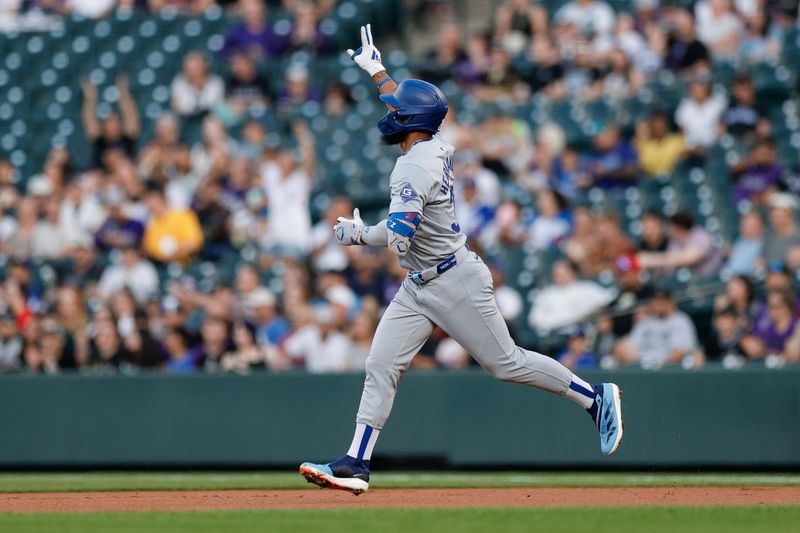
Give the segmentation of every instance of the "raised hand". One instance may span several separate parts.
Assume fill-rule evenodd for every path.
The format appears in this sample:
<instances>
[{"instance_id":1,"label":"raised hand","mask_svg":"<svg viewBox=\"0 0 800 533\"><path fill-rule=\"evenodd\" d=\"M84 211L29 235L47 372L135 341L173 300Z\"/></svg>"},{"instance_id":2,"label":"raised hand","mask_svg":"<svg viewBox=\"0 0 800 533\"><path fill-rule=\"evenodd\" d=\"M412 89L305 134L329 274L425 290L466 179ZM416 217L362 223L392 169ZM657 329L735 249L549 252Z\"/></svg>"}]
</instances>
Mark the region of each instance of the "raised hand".
<instances>
[{"instance_id":1,"label":"raised hand","mask_svg":"<svg viewBox=\"0 0 800 533\"><path fill-rule=\"evenodd\" d=\"M364 70L371 76L386 70L381 61L381 55L379 51L375 46L371 31L371 24L364 25L360 29L362 45L357 50L349 49L347 51L348 55L353 59L358 66Z\"/></svg>"}]
</instances>

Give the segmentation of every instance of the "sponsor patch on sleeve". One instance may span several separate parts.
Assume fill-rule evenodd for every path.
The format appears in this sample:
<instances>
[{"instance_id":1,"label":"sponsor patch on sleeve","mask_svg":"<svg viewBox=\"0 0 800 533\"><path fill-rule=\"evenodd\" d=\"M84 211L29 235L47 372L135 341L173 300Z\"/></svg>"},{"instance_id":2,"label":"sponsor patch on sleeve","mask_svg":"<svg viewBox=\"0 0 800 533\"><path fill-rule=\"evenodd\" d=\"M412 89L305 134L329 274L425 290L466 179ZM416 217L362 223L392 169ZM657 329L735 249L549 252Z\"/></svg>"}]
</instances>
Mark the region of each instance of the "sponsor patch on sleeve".
<instances>
[{"instance_id":1,"label":"sponsor patch on sleeve","mask_svg":"<svg viewBox=\"0 0 800 533\"><path fill-rule=\"evenodd\" d=\"M417 193L413 187L409 182L405 182L402 186L400 190L400 197L403 202L406 203L418 197Z\"/></svg>"}]
</instances>

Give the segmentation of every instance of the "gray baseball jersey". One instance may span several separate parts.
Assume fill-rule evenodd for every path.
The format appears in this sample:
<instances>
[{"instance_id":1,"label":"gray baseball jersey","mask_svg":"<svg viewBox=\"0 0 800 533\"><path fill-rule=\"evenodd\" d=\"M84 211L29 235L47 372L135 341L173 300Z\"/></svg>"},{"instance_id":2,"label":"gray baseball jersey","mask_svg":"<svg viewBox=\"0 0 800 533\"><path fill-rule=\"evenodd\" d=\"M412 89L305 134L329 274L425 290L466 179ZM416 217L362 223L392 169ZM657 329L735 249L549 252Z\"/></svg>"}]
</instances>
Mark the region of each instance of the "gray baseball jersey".
<instances>
[{"instance_id":1,"label":"gray baseball jersey","mask_svg":"<svg viewBox=\"0 0 800 533\"><path fill-rule=\"evenodd\" d=\"M391 411L399 380L436 325L441 327L476 359L482 367L498 379L525 384L562 395L566 395L574 374L552 358L516 346L496 304L491 273L477 254L460 251L456 265L421 286L407 278L381 318L366 363L366 378L356 421L381 430ZM422 216L407 255L401 258L401 265L412 271L424 270L444 261L464 247L466 239L455 220L452 160L454 149L437 134L427 141L417 143L398 160L391 176L391 213L414 212Z\"/></svg>"},{"instance_id":2,"label":"gray baseball jersey","mask_svg":"<svg viewBox=\"0 0 800 533\"><path fill-rule=\"evenodd\" d=\"M454 148L443 140L438 133L429 140L416 143L406 154L398 158L390 178L391 200L390 213L414 212L420 214L421 220L407 254L400 258L401 265L408 270L415 271L423 270L437 264L454 253L466 243L466 236L462 234L455 216L453 185L454 181L453 168L453 158Z\"/></svg>"}]
</instances>

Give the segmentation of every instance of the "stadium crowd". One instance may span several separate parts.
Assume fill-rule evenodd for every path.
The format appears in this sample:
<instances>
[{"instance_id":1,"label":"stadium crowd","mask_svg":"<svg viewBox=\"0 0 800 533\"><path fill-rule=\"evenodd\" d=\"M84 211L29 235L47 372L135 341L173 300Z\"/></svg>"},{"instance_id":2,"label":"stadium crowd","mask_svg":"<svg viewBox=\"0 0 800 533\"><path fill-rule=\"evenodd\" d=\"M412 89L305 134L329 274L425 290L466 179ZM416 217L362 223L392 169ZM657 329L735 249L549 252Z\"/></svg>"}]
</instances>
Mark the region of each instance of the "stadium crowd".
<instances>
[{"instance_id":1,"label":"stadium crowd","mask_svg":"<svg viewBox=\"0 0 800 533\"><path fill-rule=\"evenodd\" d=\"M653 369L677 363L691 369L713 360L735 368L750 360L765 360L770 367L800 360L798 277L800 269L799 160L780 156L767 102L760 99L748 67L778 62L787 32L799 23L797 1L767 0L632 1L617 11L602 0L539 3L531 0L508 0L498 5L491 28L468 36L454 22L441 25L435 47L411 61L417 76L475 99L487 112L473 120L463 120L455 98L441 134L456 147L456 215L471 244L491 264L500 310L514 332L573 367L587 368L634 364ZM220 51L190 50L169 85L171 110L156 118L151 134L143 134L142 113L125 74L116 78L117 110L99 113L103 97L89 79L81 83L82 128L93 154L88 165L76 166L68 145L54 146L36 175L25 176L7 159L0 160L0 253L4 265L0 296L0 372L51 373L73 369L89 372L159 370L175 373L305 369L314 373L362 370L378 318L407 274L393 256L375 248L336 246L330 231L338 216L349 216L354 206L347 195L319 195L322 147L308 123L291 111L313 101L327 117L353 114L360 98L346 83L318 86L308 65L291 63L277 92L265 77L264 65L300 50L316 56L342 53L318 26L337 5L335 1L224 2L230 22ZM741 156L727 162L731 185L729 204L740 225L729 243L685 206L648 205L630 226L617 210L593 208L587 198L599 191L611 197L648 182L686 181L693 170L706 168L713 148L724 142L737 143ZM581 143L568 143L564 128L553 120L537 127L502 107L539 98L548 101L616 102L631 99L664 74L681 78L688 87L674 110L652 103L631 129L611 120L595 123ZM40 31L33 22L74 15L100 19L117 10L172 10L192 16L212 7L214 0L0 0L0 31ZM438 329L414 362L419 368L457 368L475 364L459 345ZM549 258L548 279L529 292L512 278L504 251L516 248ZM683 308L687 279L714 295L706 313L687 314ZM737 65L731 87L715 86L711 66L721 62ZM284 131L276 133L250 112L267 108L282 116ZM291 26L279 32L268 21L278 8L289 15ZM187 143L184 128L191 121L201 124L199 140ZM321 197L319 216L311 207Z\"/></svg>"}]
</instances>

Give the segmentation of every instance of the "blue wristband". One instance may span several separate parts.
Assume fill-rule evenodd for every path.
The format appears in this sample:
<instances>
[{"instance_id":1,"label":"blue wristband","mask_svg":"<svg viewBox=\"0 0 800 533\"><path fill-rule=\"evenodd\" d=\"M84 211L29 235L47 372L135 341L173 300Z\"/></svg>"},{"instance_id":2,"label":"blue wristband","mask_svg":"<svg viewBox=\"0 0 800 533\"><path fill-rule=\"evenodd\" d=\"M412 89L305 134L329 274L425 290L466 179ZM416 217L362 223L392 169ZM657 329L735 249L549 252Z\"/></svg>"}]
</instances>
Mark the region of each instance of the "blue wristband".
<instances>
[{"instance_id":1,"label":"blue wristband","mask_svg":"<svg viewBox=\"0 0 800 533\"><path fill-rule=\"evenodd\" d=\"M386 83L390 81L393 81L392 78L388 77L386 78L385 78L377 84L377 88L379 91L381 87Z\"/></svg>"}]
</instances>

